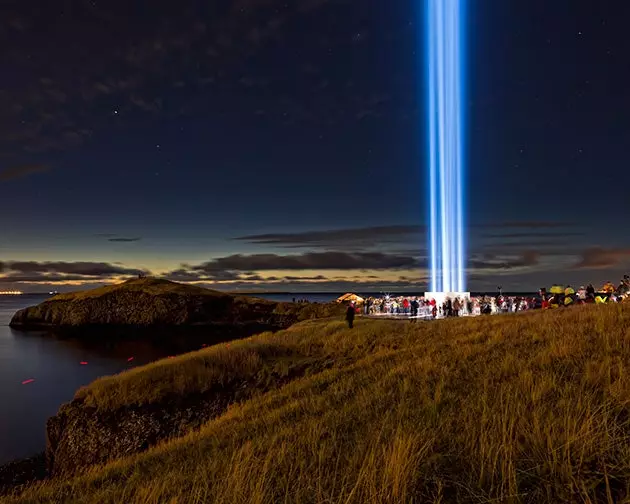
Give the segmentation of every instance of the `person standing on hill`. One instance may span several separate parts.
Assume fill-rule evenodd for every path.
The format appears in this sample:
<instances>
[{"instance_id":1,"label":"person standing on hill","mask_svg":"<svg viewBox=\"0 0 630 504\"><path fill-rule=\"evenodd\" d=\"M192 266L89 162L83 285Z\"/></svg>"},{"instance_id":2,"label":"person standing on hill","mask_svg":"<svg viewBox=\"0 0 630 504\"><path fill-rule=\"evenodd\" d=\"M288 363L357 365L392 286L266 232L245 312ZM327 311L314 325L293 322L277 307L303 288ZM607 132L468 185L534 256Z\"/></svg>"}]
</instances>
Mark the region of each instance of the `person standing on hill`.
<instances>
[{"instance_id":1,"label":"person standing on hill","mask_svg":"<svg viewBox=\"0 0 630 504\"><path fill-rule=\"evenodd\" d=\"M345 317L349 328L353 328L353 323L355 315L355 310L354 305L350 304L347 309Z\"/></svg>"}]
</instances>

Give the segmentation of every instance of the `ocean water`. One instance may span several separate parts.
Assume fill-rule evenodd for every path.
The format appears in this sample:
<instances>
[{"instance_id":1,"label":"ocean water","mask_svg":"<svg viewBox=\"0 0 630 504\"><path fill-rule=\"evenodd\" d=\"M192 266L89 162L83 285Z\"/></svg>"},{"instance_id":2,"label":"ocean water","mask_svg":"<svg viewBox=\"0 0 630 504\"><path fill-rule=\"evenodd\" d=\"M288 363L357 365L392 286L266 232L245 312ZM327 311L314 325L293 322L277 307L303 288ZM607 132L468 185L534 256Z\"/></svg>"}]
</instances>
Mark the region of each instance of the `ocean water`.
<instances>
[{"instance_id":1,"label":"ocean water","mask_svg":"<svg viewBox=\"0 0 630 504\"><path fill-rule=\"evenodd\" d=\"M47 297L34 295L0 296L0 464L16 459L30 456L42 451L45 446L45 425L47 419L55 414L62 403L70 401L77 389L101 376L115 374L131 367L144 364L163 357L165 352L141 342L127 342L109 346L59 338L42 332L22 332L11 329L8 325L12 316L18 309L39 303ZM134 357L133 361L128 362L129 357ZM26 380L34 380L23 385Z\"/></svg>"}]
</instances>

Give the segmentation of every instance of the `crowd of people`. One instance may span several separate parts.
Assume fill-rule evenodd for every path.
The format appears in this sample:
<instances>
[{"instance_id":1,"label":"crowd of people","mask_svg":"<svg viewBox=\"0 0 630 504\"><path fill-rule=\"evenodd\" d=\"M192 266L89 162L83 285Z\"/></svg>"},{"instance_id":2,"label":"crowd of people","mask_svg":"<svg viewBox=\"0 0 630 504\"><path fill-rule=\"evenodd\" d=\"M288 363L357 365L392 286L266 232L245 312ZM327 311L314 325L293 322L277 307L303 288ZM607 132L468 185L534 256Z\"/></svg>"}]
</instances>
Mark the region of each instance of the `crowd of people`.
<instances>
[{"instance_id":1,"label":"crowd of people","mask_svg":"<svg viewBox=\"0 0 630 504\"><path fill-rule=\"evenodd\" d=\"M592 284L574 289L571 285L564 286L554 285L548 290L542 287L537 296L511 296L503 295L500 290L497 295L445 298L443 302L421 296L396 296L370 297L364 300L362 304L352 304L356 312L374 316L383 315L395 317L420 318L424 319L517 312L535 309L551 309L589 303L599 304L620 302L624 300L630 300L630 276L624 275L623 279L617 287L609 281L600 289L596 290Z\"/></svg>"}]
</instances>

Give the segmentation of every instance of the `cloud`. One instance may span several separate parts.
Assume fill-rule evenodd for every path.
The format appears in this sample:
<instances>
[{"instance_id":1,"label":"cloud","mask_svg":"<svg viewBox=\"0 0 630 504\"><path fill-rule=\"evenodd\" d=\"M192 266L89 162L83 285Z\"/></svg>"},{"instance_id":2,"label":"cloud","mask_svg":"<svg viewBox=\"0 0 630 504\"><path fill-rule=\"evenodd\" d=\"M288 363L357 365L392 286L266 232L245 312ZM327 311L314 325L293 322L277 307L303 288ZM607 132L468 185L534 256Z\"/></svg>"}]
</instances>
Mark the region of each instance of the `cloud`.
<instances>
[{"instance_id":1,"label":"cloud","mask_svg":"<svg viewBox=\"0 0 630 504\"><path fill-rule=\"evenodd\" d=\"M4 182L36 174L43 173L49 171L50 167L48 165L40 164L32 164L28 165L23 165L10 168L0 171L0 182Z\"/></svg>"},{"instance_id":2,"label":"cloud","mask_svg":"<svg viewBox=\"0 0 630 504\"><path fill-rule=\"evenodd\" d=\"M551 231L547 233L543 232L528 232L506 233L493 233L484 235L484 238L515 239L516 238L551 238L558 239L571 237L584 236L584 233L576 232L563 232Z\"/></svg>"},{"instance_id":3,"label":"cloud","mask_svg":"<svg viewBox=\"0 0 630 504\"><path fill-rule=\"evenodd\" d=\"M47 262L25 261L8 261L4 263L7 270L11 272L9 275L22 274L32 274L43 275L47 274L76 275L82 277L108 277L124 275L138 275L147 271L135 268L128 268L104 262Z\"/></svg>"},{"instance_id":4,"label":"cloud","mask_svg":"<svg viewBox=\"0 0 630 504\"><path fill-rule=\"evenodd\" d=\"M520 268L526 268L538 265L540 263L541 255L538 251L527 251L520 255L501 256L490 253L484 255L480 258L473 258L468 261L468 268L477 272L491 270L510 270Z\"/></svg>"},{"instance_id":5,"label":"cloud","mask_svg":"<svg viewBox=\"0 0 630 504\"><path fill-rule=\"evenodd\" d=\"M334 252L314 252L286 255L271 254L233 255L215 259L196 266L191 266L191 270L210 274L219 271L253 271L276 270L339 270L362 269L376 270L414 268L419 267L419 260L412 256L374 252Z\"/></svg>"},{"instance_id":6,"label":"cloud","mask_svg":"<svg viewBox=\"0 0 630 504\"><path fill-rule=\"evenodd\" d=\"M261 273L265 271L359 270L395 270L420 269L423 265L423 261L413 256L394 254L362 252L358 253L334 252L312 252L308 253L285 255L271 254L233 255L214 259L207 262L195 265L184 264L179 268L162 275L166 279L183 282L226 282L293 281L319 281L330 280L325 275L308 276L288 274L280 278L272 277L262 278Z\"/></svg>"},{"instance_id":7,"label":"cloud","mask_svg":"<svg viewBox=\"0 0 630 504\"><path fill-rule=\"evenodd\" d=\"M421 235L426 229L420 226L392 225L385 226L331 230L288 233L275 233L243 236L234 238L234 240L260 245L271 245L288 248L316 247L321 248L340 248L360 244L369 244L374 245L375 243L405 241L414 235Z\"/></svg>"},{"instance_id":8,"label":"cloud","mask_svg":"<svg viewBox=\"0 0 630 504\"><path fill-rule=\"evenodd\" d=\"M550 229L572 227L576 226L576 223L570 222L548 221L506 221L506 222L482 225L481 227L496 228L520 228L543 229Z\"/></svg>"},{"instance_id":9,"label":"cloud","mask_svg":"<svg viewBox=\"0 0 630 504\"><path fill-rule=\"evenodd\" d=\"M78 282L83 283L87 281L99 279L100 280L107 280L96 277L88 277L81 275L48 274L39 273L29 274L16 273L5 276L0 276L0 284L34 283L53 284L61 284L71 282Z\"/></svg>"},{"instance_id":10,"label":"cloud","mask_svg":"<svg viewBox=\"0 0 630 504\"><path fill-rule=\"evenodd\" d=\"M614 267L630 260L630 249L616 248L611 248L607 249L602 247L594 247L586 249L582 252L581 257L578 262L574 265L573 269L602 269Z\"/></svg>"},{"instance_id":11,"label":"cloud","mask_svg":"<svg viewBox=\"0 0 630 504\"><path fill-rule=\"evenodd\" d=\"M326 277L322 275L318 275L316 276L285 276L284 275L283 280L290 281L318 281L327 280L327 277Z\"/></svg>"},{"instance_id":12,"label":"cloud","mask_svg":"<svg viewBox=\"0 0 630 504\"><path fill-rule=\"evenodd\" d=\"M113 242L119 242L123 243L134 242L140 241L142 239L139 237L116 237L112 238L108 238L108 241Z\"/></svg>"},{"instance_id":13,"label":"cloud","mask_svg":"<svg viewBox=\"0 0 630 504\"><path fill-rule=\"evenodd\" d=\"M250 281L254 280L254 275L231 271L222 271L204 272L191 270L184 265L184 267L169 272L162 276L165 279L178 282L196 282L203 281L226 282L231 282L241 280L246 280Z\"/></svg>"}]
</instances>

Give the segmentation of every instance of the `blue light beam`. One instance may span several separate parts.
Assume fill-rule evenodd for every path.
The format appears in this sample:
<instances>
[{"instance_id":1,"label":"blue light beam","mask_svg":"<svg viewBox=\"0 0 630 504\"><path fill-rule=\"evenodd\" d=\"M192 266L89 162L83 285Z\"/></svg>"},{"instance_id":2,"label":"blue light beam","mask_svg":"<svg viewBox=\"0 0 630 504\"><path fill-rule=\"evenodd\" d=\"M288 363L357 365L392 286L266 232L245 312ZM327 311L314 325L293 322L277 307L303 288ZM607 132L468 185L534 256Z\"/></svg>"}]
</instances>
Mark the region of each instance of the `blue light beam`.
<instances>
[{"instance_id":1,"label":"blue light beam","mask_svg":"<svg viewBox=\"0 0 630 504\"><path fill-rule=\"evenodd\" d=\"M463 49L464 33L462 22L466 0L425 0L427 4L427 55L429 150L430 222L430 279L432 292L466 292L465 274L464 205L464 69L464 53Z\"/></svg>"}]
</instances>

